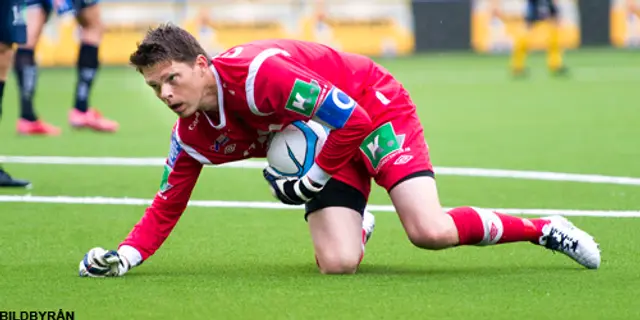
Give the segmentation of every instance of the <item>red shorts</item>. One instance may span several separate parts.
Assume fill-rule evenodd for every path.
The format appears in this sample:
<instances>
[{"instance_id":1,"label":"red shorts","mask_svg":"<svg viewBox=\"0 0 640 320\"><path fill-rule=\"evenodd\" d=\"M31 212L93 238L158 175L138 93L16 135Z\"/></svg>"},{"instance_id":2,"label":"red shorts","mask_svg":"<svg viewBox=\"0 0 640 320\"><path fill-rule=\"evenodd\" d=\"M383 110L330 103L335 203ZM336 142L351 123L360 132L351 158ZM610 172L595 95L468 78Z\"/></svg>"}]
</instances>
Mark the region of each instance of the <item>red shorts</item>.
<instances>
[{"instance_id":1,"label":"red shorts","mask_svg":"<svg viewBox=\"0 0 640 320\"><path fill-rule=\"evenodd\" d=\"M386 110L381 114L372 116L375 129L364 141L357 156L332 177L359 190L368 199L371 188L371 177L375 180L378 185L389 191L402 179L415 173L428 171L433 172L433 168L429 154L428 146L425 140L422 126L416 112L416 108L405 89L401 88L384 94L372 89L363 99L359 99L358 103L364 106L372 104L382 104L381 108L373 108L379 110Z\"/></svg>"}]
</instances>

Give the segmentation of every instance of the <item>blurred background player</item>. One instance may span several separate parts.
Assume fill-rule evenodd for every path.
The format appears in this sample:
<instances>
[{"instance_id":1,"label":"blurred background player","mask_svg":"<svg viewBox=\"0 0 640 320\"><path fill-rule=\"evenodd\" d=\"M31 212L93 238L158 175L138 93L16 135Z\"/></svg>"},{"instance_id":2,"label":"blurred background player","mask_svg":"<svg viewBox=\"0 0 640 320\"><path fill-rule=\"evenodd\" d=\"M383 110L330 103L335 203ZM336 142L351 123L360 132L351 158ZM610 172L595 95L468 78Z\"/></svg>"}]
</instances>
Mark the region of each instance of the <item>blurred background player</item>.
<instances>
[{"instance_id":1,"label":"blurred background player","mask_svg":"<svg viewBox=\"0 0 640 320\"><path fill-rule=\"evenodd\" d=\"M0 119L2 114L2 103L5 83L10 65L13 57L13 43L24 43L26 40L26 24L21 12L25 4L19 0L0 0ZM0 167L0 187L25 187L30 185L29 181L14 179Z\"/></svg>"},{"instance_id":2,"label":"blurred background player","mask_svg":"<svg viewBox=\"0 0 640 320\"><path fill-rule=\"evenodd\" d=\"M78 55L77 66L77 77L74 108L69 112L69 122L72 127L79 128L86 128L102 132L116 132L119 124L102 116L100 112L90 106L88 101L93 81L96 76L99 66L98 49L102 39L103 27L99 6L97 0L26 0L27 6L26 17L28 24L26 44L20 45L16 53L14 68L18 81L20 93L21 113L17 128L18 134L31 135L37 134L44 135L58 135L62 130L43 121L38 119L33 107L33 99L37 83L37 67L34 55L34 51L44 26L53 10L59 15L70 13L74 14L81 28L80 37L81 42Z\"/></svg>"},{"instance_id":3,"label":"blurred background player","mask_svg":"<svg viewBox=\"0 0 640 320\"><path fill-rule=\"evenodd\" d=\"M557 0L527 0L526 6L525 19L526 26L523 32L518 33L515 40L510 63L512 72L515 76L526 75L526 60L529 49L529 43L533 29L540 26L540 23L547 21L546 30L548 30L547 41L547 64L549 71L557 75L566 74L567 69L563 62L563 53L560 46L559 35L560 24L558 11ZM504 21L514 18L508 17L502 12L498 3L499 0L493 0L494 15Z\"/></svg>"}]
</instances>

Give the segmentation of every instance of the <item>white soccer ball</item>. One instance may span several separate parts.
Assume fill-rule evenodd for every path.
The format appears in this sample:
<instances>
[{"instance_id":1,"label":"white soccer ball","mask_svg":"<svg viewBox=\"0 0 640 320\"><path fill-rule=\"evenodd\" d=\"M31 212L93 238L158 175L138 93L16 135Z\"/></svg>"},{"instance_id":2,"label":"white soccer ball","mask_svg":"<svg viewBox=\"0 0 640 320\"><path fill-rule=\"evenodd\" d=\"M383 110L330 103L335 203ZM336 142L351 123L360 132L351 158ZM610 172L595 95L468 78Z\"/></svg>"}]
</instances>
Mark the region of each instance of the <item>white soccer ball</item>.
<instances>
[{"instance_id":1,"label":"white soccer ball","mask_svg":"<svg viewBox=\"0 0 640 320\"><path fill-rule=\"evenodd\" d=\"M328 130L319 123L312 121L305 122L301 121L295 121L280 131L274 134L270 141L267 153L267 161L269 165L275 172L281 176L292 177L301 177L311 168L314 163L315 158L319 153L327 138L328 134Z\"/></svg>"}]
</instances>

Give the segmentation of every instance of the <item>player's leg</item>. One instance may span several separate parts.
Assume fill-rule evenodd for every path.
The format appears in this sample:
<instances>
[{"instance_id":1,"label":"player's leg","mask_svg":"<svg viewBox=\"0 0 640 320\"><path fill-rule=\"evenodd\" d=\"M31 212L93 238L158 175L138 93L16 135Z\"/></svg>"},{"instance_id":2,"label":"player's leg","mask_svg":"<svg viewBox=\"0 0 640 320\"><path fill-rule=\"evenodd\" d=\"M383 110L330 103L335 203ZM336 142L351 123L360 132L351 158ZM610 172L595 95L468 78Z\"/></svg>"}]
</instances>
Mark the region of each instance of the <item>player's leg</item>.
<instances>
[{"instance_id":1,"label":"player's leg","mask_svg":"<svg viewBox=\"0 0 640 320\"><path fill-rule=\"evenodd\" d=\"M56 135L60 134L60 129L41 120L39 120L34 110L33 103L37 81L38 73L34 51L51 8L50 2L45 0L27 0L26 18L27 22L27 40L25 44L21 44L16 52L14 62L14 70L18 83L20 102L20 118L17 125L17 130L19 134L28 135Z\"/></svg>"},{"instance_id":2,"label":"player's leg","mask_svg":"<svg viewBox=\"0 0 640 320\"><path fill-rule=\"evenodd\" d=\"M0 37L0 119L2 116L2 104L4 92L5 83L7 78L8 69L9 69L12 62L13 56L13 51L12 44L3 42L3 41Z\"/></svg>"},{"instance_id":3,"label":"player's leg","mask_svg":"<svg viewBox=\"0 0 640 320\"><path fill-rule=\"evenodd\" d=\"M564 74L568 70L564 67L563 60L563 55L562 50L560 44L560 22L556 6L551 2L549 3L550 9L549 30L548 36L547 53L547 64L550 71L557 74Z\"/></svg>"},{"instance_id":4,"label":"player's leg","mask_svg":"<svg viewBox=\"0 0 640 320\"><path fill-rule=\"evenodd\" d=\"M460 207L444 212L439 201L435 179L426 174L414 176L409 175L390 189L389 194L411 242L418 247L435 250L444 249L459 245L488 245L502 243L524 241L537 242L542 235L541 229L549 221L538 219L524 219L482 209L470 207Z\"/></svg>"},{"instance_id":5,"label":"player's leg","mask_svg":"<svg viewBox=\"0 0 640 320\"><path fill-rule=\"evenodd\" d=\"M358 173L352 164L348 164L346 168L327 183L320 194L307 204L305 217L308 223L316 257L317 264L321 273L326 274L350 274L355 273L364 256L364 246L372 234L375 223L373 216L365 210L370 180L365 172ZM349 185L342 181L350 181Z\"/></svg>"},{"instance_id":6,"label":"player's leg","mask_svg":"<svg viewBox=\"0 0 640 320\"><path fill-rule=\"evenodd\" d=\"M524 241L542 245L553 250L563 252L581 264L589 268L598 268L600 263L600 254L598 246L591 236L572 225L565 218L557 217L530 219L516 217L490 210L471 207L458 207L446 212L442 209L424 136L417 115L413 115L393 120L386 132L374 131L373 135L379 135L379 146L393 146L382 150L380 160L376 162L377 166L376 182L387 190L410 240L417 247L435 250L464 245L482 246Z\"/></svg>"},{"instance_id":7,"label":"player's leg","mask_svg":"<svg viewBox=\"0 0 640 320\"><path fill-rule=\"evenodd\" d=\"M526 27L517 32L515 36L513 49L512 51L510 64L512 73L513 75L517 76L526 75L526 61L528 53L529 48L529 42L528 44L530 29L528 22Z\"/></svg>"},{"instance_id":8,"label":"player's leg","mask_svg":"<svg viewBox=\"0 0 640 320\"><path fill-rule=\"evenodd\" d=\"M324 274L350 274L355 273L363 256L362 242L362 218L360 213L348 208L342 207L327 207L315 211L308 216L308 222L315 253L316 261L320 272Z\"/></svg>"},{"instance_id":9,"label":"player's leg","mask_svg":"<svg viewBox=\"0 0 640 320\"><path fill-rule=\"evenodd\" d=\"M2 116L2 106L5 83L13 57L13 43L26 41L26 27L16 14L19 13L18 3L13 3L9 1L2 1L0 4L0 119ZM0 167L0 187L24 187L30 185L29 181L14 179Z\"/></svg>"},{"instance_id":10,"label":"player's leg","mask_svg":"<svg viewBox=\"0 0 640 320\"><path fill-rule=\"evenodd\" d=\"M517 32L514 41L514 45L510 62L513 75L518 76L522 76L527 74L526 66L526 62L529 51L529 43L531 36L531 31L534 25L539 19L539 14L535 2L528 1L525 10L524 27Z\"/></svg>"},{"instance_id":11,"label":"player's leg","mask_svg":"<svg viewBox=\"0 0 640 320\"><path fill-rule=\"evenodd\" d=\"M72 126L78 128L87 128L102 132L115 132L118 128L118 123L103 117L99 111L89 106L89 100L93 83L99 69L99 47L103 36L104 28L100 11L100 6L97 1L80 0L75 2L79 3L77 10L77 20L81 28L81 42L78 55L77 68L77 77L74 108L69 112L69 121Z\"/></svg>"},{"instance_id":12,"label":"player's leg","mask_svg":"<svg viewBox=\"0 0 640 320\"><path fill-rule=\"evenodd\" d=\"M9 69L12 61L13 55L12 41L6 40L8 35L6 26L0 26L0 119L2 116L2 107L4 88L7 75ZM13 179L0 165L0 187L23 187L29 185L28 181ZM4 3L0 7L0 16L4 17L6 15ZM4 20L0 24L5 24Z\"/></svg>"}]
</instances>

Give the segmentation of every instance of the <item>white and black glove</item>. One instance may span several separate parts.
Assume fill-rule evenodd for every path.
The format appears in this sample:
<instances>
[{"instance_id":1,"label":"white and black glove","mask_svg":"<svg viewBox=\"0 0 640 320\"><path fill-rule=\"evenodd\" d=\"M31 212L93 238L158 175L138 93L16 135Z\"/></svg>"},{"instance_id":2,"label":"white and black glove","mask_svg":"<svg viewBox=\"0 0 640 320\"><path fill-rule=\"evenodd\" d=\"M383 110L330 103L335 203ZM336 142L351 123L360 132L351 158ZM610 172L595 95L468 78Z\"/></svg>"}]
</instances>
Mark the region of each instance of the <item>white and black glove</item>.
<instances>
[{"instance_id":1,"label":"white and black glove","mask_svg":"<svg viewBox=\"0 0 640 320\"><path fill-rule=\"evenodd\" d=\"M305 175L300 178L292 177L284 177L277 174L271 167L268 167L263 170L263 177L269 182L273 195L283 203L291 205L301 205L313 199L322 189L323 185L312 181Z\"/></svg>"},{"instance_id":2,"label":"white and black glove","mask_svg":"<svg viewBox=\"0 0 640 320\"><path fill-rule=\"evenodd\" d=\"M130 261L114 250L107 250L97 247L89 250L89 251L80 262L79 267L79 277L112 277L123 276L131 267Z\"/></svg>"}]
</instances>

